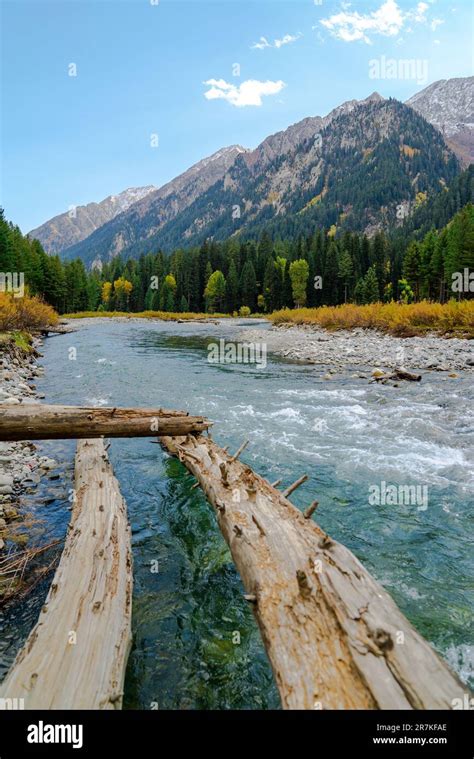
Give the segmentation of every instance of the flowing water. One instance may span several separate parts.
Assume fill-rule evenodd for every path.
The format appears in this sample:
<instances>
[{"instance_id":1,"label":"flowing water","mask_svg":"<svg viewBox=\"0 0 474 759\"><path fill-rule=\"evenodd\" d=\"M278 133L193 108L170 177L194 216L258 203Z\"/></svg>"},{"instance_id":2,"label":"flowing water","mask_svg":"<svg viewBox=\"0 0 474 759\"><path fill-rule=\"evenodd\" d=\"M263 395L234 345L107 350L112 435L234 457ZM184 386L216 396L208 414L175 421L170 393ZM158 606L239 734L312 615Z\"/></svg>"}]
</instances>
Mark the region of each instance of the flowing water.
<instances>
[{"instance_id":1,"label":"flowing water","mask_svg":"<svg viewBox=\"0 0 474 759\"><path fill-rule=\"evenodd\" d=\"M286 486L306 472L310 478L291 498L301 508L318 498L317 522L333 537L349 547L392 595L405 614L466 682L472 677L472 520L474 425L472 414L473 389L471 377L463 374L455 381L440 373L425 373L422 383L406 383L395 389L345 375L324 381L321 367L302 365L269 357L265 368L252 364L210 364L207 345L218 338L233 339L246 325L231 320L218 324L184 324L141 321L91 320L77 323L77 333L49 338L44 346L45 377L36 385L50 403L180 408L208 416L215 421L214 440L235 450L247 437L251 442L241 459L272 481L282 476ZM125 684L125 708L278 708L278 696L251 611L243 598L243 588L209 505L183 466L146 439L112 440L109 454L128 505L134 557L133 644ZM68 496L72 483L74 442L41 443L43 451L60 462L60 478L44 484L26 503L43 525L37 541L64 535L70 514ZM1 673L5 672L36 618L48 588L45 581L21 604L11 605L0 618ZM370 504L368 494L383 483L418 486L420 499L409 505Z\"/></svg>"}]
</instances>

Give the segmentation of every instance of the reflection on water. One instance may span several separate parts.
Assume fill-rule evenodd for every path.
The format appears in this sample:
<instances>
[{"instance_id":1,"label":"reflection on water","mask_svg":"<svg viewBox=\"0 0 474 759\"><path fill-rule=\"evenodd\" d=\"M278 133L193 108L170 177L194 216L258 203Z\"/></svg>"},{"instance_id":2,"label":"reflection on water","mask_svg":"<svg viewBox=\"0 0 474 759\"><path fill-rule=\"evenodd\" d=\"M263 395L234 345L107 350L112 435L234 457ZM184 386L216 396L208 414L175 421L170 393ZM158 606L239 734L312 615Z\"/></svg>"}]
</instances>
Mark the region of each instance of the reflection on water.
<instances>
[{"instance_id":1,"label":"reflection on water","mask_svg":"<svg viewBox=\"0 0 474 759\"><path fill-rule=\"evenodd\" d=\"M213 438L235 450L246 437L251 441L242 458L264 476L290 483L305 471L310 479L291 498L302 507L319 498L318 519L324 529L352 549L389 591L415 626L433 643L465 680L472 670L469 628L470 612L472 504L474 426L471 414L473 389L467 376L454 382L440 374L426 374L421 384L411 383L396 389L345 376L325 381L319 368L269 358L267 366L208 364L208 341L221 337L231 339L240 328L230 321L221 325L149 323L138 320L120 322L96 321L85 323L77 333L47 340L44 351L45 378L39 384L47 402L181 408L210 416L215 422ZM188 472L149 440L114 440L109 452L128 507L132 530L135 585L133 607L134 644L127 671L125 705L130 708L269 708L278 706L278 697L252 614L243 598L243 589L211 510ZM64 465L64 474L56 484L61 490L53 504L37 507L48 534L64 534L69 515L67 493L71 484L73 443L51 442L42 447ZM3 671L35 620L47 589L44 583L22 607L9 609L0 624ZM368 487L382 483L427 485L430 499L426 512L409 505L369 506ZM77 361L68 360L68 347L77 348Z\"/></svg>"}]
</instances>

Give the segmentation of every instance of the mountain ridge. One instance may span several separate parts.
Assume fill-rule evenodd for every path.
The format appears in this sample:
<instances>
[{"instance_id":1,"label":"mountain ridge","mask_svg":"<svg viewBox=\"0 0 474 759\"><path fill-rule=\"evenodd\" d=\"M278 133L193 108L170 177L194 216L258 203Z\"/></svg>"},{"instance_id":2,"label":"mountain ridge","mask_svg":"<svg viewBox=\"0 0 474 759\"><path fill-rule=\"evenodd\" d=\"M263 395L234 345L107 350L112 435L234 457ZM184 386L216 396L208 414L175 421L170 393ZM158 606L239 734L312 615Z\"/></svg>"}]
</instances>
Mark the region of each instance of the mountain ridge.
<instances>
[{"instance_id":1,"label":"mountain ridge","mask_svg":"<svg viewBox=\"0 0 474 759\"><path fill-rule=\"evenodd\" d=\"M438 80L407 100L405 104L415 109L431 124L442 133L447 143L465 166L474 162L474 76L469 77Z\"/></svg>"},{"instance_id":2,"label":"mountain ridge","mask_svg":"<svg viewBox=\"0 0 474 759\"><path fill-rule=\"evenodd\" d=\"M125 211L132 205L156 189L152 184L141 187L131 187L117 194L108 196L101 201L71 207L69 211L59 214L30 231L28 235L39 240L48 253L59 252L72 244L80 242L117 215Z\"/></svg>"},{"instance_id":3,"label":"mountain ridge","mask_svg":"<svg viewBox=\"0 0 474 759\"><path fill-rule=\"evenodd\" d=\"M247 220L245 224L223 224L229 235L251 232L256 225L269 223L279 230L284 214L288 215L288 228L302 228L299 219L292 223L293 218L312 214L317 222L331 225L347 213L351 215L354 204L345 188L345 202L336 214L312 208L311 204L325 206L324 198L337 200L332 182L337 172L329 166L317 168L313 147L304 144L322 139L323 133L333 148L332 160L339 161L338 154L356 146L350 122L355 113L360 120L361 109L378 108L382 103L399 103L376 92L361 100L348 100L330 111L326 116L309 116L267 137L253 150L237 145L223 148L198 162L166 184L148 193L81 240L62 250L63 257L69 259L79 256L90 265L99 265L119 254L135 256L157 245L169 249L198 243L205 236L221 238L222 200ZM414 129L423 146L423 161L431 150L428 139L421 140L423 129L435 145L437 172L442 183L452 179L452 172L444 172L439 160L445 143L460 156L456 140L462 139L471 106L462 107L462 93L472 89L473 78L436 81L399 106L423 118ZM388 134L382 129L375 133L369 120L364 128L373 135L372 144L364 146L366 153L357 166L348 159L345 167L356 176L370 176L370 181L378 185L377 171L364 172L363 161L370 163L370 154L382 155L378 143L388 139ZM368 233L386 223L385 215L393 216L393 207L387 210L382 203L377 211L373 204L366 208L357 207ZM405 186L405 196L399 195L400 203L408 207L415 202L414 193L408 190L403 168L406 156L400 158L399 167L393 149L389 162L399 184ZM341 135L337 145L330 134L344 116L346 128L352 137ZM423 174L429 173L426 163L420 176L413 175L410 180L423 191ZM451 109L446 103L446 94L454 88L458 98ZM272 172L267 194L262 194L268 170ZM403 144L401 151L420 150L416 146ZM423 111L433 122L433 133L424 116ZM339 172L339 183L346 184L347 177ZM320 186L323 173L327 180ZM441 134L442 144L435 136ZM449 130L445 124L449 116ZM432 183L430 193L436 188Z\"/></svg>"}]
</instances>

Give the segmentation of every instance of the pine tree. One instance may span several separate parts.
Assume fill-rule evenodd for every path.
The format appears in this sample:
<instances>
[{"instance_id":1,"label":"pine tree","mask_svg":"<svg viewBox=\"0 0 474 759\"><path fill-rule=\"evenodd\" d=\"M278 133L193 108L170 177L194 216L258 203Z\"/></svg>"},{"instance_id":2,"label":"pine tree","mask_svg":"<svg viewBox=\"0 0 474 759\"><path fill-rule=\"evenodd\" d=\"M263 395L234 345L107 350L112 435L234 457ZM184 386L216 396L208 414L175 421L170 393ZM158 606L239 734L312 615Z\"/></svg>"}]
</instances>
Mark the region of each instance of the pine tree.
<instances>
[{"instance_id":1,"label":"pine tree","mask_svg":"<svg viewBox=\"0 0 474 759\"><path fill-rule=\"evenodd\" d=\"M339 302L338 283L339 266L338 265L338 250L336 242L332 240L329 245L326 252L326 262L323 280L323 295L322 300L325 305L335 305Z\"/></svg>"},{"instance_id":2,"label":"pine tree","mask_svg":"<svg viewBox=\"0 0 474 759\"><path fill-rule=\"evenodd\" d=\"M3 273L12 272L14 269L14 263L11 249L10 234L9 226L4 217L3 209L0 208L0 271Z\"/></svg>"},{"instance_id":3,"label":"pine tree","mask_svg":"<svg viewBox=\"0 0 474 759\"><path fill-rule=\"evenodd\" d=\"M379 288L379 282L376 275L375 266L371 266L367 272L364 279L364 297L365 303L372 303L380 301Z\"/></svg>"},{"instance_id":4,"label":"pine tree","mask_svg":"<svg viewBox=\"0 0 474 759\"><path fill-rule=\"evenodd\" d=\"M347 303L347 297L348 289L353 272L353 264L351 256L348 250L343 250L341 255L339 259L339 266L338 275L342 282L344 287L344 303Z\"/></svg>"},{"instance_id":5,"label":"pine tree","mask_svg":"<svg viewBox=\"0 0 474 759\"><path fill-rule=\"evenodd\" d=\"M229 267L226 283L227 281L226 293L227 291L227 308L230 313L238 310L239 304L239 284L237 270L233 257Z\"/></svg>"},{"instance_id":6,"label":"pine tree","mask_svg":"<svg viewBox=\"0 0 474 759\"><path fill-rule=\"evenodd\" d=\"M381 233L377 233L374 238L372 248L372 260L378 284L379 300L382 301L386 282L386 245L384 235Z\"/></svg>"},{"instance_id":7,"label":"pine tree","mask_svg":"<svg viewBox=\"0 0 474 759\"><path fill-rule=\"evenodd\" d=\"M403 271L404 277L408 282L414 293L415 300L418 300L420 291L421 263L421 257L420 246L418 242L414 241L409 245L403 263Z\"/></svg>"},{"instance_id":8,"label":"pine tree","mask_svg":"<svg viewBox=\"0 0 474 759\"><path fill-rule=\"evenodd\" d=\"M270 256L267 261L264 275L263 290L263 294L265 306L265 310L270 313L278 308L278 291L279 279L276 264L272 256Z\"/></svg>"},{"instance_id":9,"label":"pine tree","mask_svg":"<svg viewBox=\"0 0 474 759\"><path fill-rule=\"evenodd\" d=\"M242 271L240 283L241 300L241 304L250 308L252 313L256 311L257 299L257 290L255 269L251 261L247 260Z\"/></svg>"},{"instance_id":10,"label":"pine tree","mask_svg":"<svg viewBox=\"0 0 474 759\"><path fill-rule=\"evenodd\" d=\"M366 295L365 278L361 276L358 280L354 289L354 299L357 304L361 305L366 303Z\"/></svg>"}]
</instances>

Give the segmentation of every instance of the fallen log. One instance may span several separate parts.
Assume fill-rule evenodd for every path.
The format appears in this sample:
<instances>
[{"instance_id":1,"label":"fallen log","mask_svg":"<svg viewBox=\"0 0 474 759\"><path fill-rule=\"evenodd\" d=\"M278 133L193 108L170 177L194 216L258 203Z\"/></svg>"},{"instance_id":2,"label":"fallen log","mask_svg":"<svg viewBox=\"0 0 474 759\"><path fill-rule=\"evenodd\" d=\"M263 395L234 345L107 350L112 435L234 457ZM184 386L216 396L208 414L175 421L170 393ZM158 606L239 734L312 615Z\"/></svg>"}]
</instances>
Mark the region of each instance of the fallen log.
<instances>
[{"instance_id":1,"label":"fallen log","mask_svg":"<svg viewBox=\"0 0 474 759\"><path fill-rule=\"evenodd\" d=\"M211 423L202 416L191 416L184 412L161 409L152 409L61 406L37 404L21 404L13 406L0 404L0 440L9 441L51 439L109 437L147 437L183 435L193 432L201 432L210 427Z\"/></svg>"},{"instance_id":2,"label":"fallen log","mask_svg":"<svg viewBox=\"0 0 474 759\"><path fill-rule=\"evenodd\" d=\"M40 330L41 335L44 337L48 337L51 335L57 335L68 334L73 333L79 330L73 328L60 325L54 328L48 328Z\"/></svg>"},{"instance_id":3,"label":"fallen log","mask_svg":"<svg viewBox=\"0 0 474 759\"><path fill-rule=\"evenodd\" d=\"M101 440L87 440L78 443L75 465L75 491L76 497L63 553L38 621L18 655L0 690L1 699L24 699L24 709L121 709L124 677L131 640L132 566L130 527L127 520L126 507Z\"/></svg>"},{"instance_id":4,"label":"fallen log","mask_svg":"<svg viewBox=\"0 0 474 759\"><path fill-rule=\"evenodd\" d=\"M196 477L211 504L215 507L218 524L229 547L255 615L285 709L451 709L455 698L462 698L467 689L405 618L392 599L349 550L332 539L310 519L306 518L283 494L239 461L234 461L209 438L188 436L182 439L163 437L159 441L170 453L177 456Z\"/></svg>"}]
</instances>

